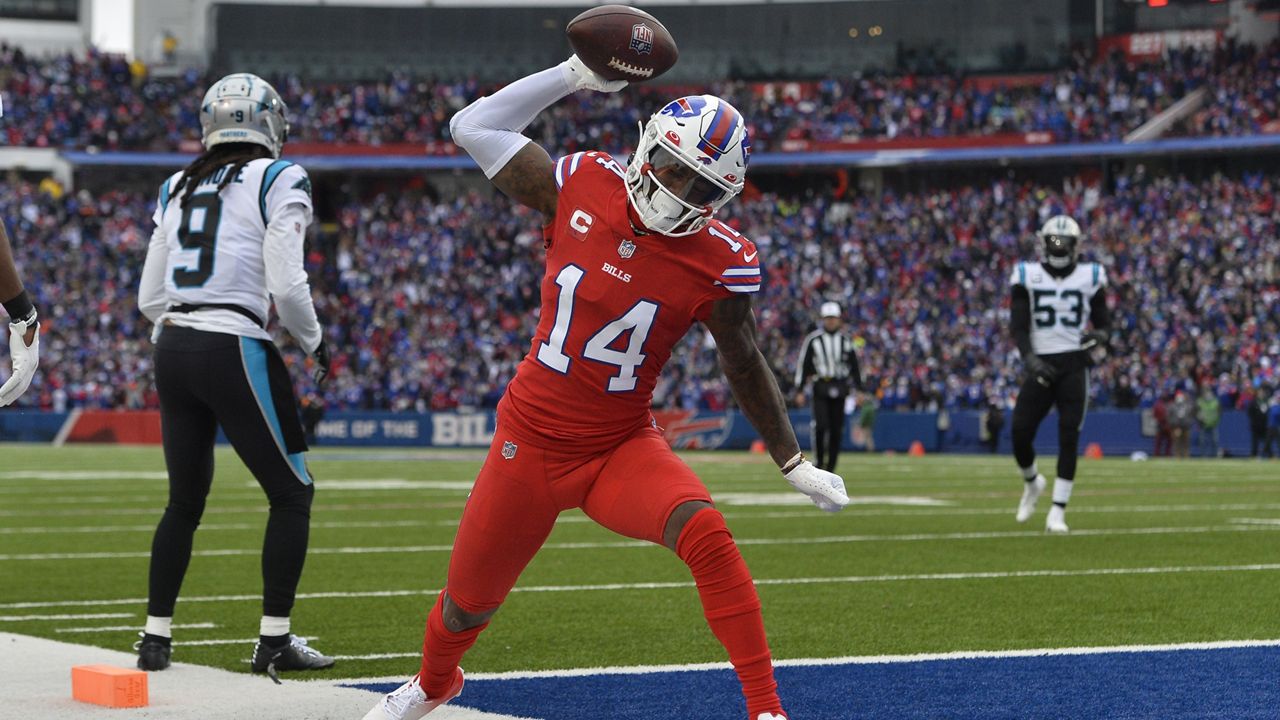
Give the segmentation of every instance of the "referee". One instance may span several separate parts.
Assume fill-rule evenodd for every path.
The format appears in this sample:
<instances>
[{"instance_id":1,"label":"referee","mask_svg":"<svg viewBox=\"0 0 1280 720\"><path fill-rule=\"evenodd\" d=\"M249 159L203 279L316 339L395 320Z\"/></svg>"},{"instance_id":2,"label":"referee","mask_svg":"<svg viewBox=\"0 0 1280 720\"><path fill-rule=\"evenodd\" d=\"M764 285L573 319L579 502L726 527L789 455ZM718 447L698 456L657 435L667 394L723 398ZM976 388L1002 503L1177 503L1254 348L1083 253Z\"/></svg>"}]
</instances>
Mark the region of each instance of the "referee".
<instances>
[{"instance_id":1,"label":"referee","mask_svg":"<svg viewBox=\"0 0 1280 720\"><path fill-rule=\"evenodd\" d=\"M803 403L803 387L812 381L812 415L811 432L814 444L815 462L819 468L833 472L842 443L845 417L845 403L851 386L860 391L864 389L852 338L842 331L841 307L836 302L825 302L820 311L822 327L805 337L797 365L795 385Z\"/></svg>"}]
</instances>

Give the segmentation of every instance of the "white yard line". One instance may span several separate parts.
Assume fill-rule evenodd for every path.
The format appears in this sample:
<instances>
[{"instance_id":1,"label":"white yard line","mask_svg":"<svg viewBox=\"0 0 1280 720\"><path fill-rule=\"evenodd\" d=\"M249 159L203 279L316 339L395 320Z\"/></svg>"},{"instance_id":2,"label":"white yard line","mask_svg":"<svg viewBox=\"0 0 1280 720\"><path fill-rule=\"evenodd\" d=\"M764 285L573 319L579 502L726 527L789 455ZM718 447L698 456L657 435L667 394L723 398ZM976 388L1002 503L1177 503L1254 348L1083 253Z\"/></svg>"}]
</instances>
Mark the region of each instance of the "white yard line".
<instances>
[{"instance_id":1,"label":"white yard line","mask_svg":"<svg viewBox=\"0 0 1280 720\"><path fill-rule=\"evenodd\" d=\"M336 655L332 656L335 660L344 661L371 661L393 659L416 658L422 658L421 652L401 652L397 653L383 653L359 655ZM467 673L467 679L474 679L474 675Z\"/></svg>"},{"instance_id":2,"label":"white yard line","mask_svg":"<svg viewBox=\"0 0 1280 720\"><path fill-rule=\"evenodd\" d=\"M1049 569L884 575L755 579L755 585L766 586L951 581L1045 577L1156 575L1198 573L1265 572L1280 571L1280 563L1264 564L1125 567L1064 570ZM693 581L566 585L516 586L511 592L545 593L550 592L620 591L693 588ZM432 597L440 592L439 588L365 591L336 591L298 594L297 599L379 598L417 596ZM146 604L146 598L14 602L0 604L0 609L16 609ZM183 596L182 603L260 601L259 594L239 594L241 595Z\"/></svg>"},{"instance_id":3,"label":"white yard line","mask_svg":"<svg viewBox=\"0 0 1280 720\"><path fill-rule=\"evenodd\" d=\"M811 504L811 500L801 493L790 491L788 492L723 492L713 495L717 505L744 506L806 506ZM848 497L852 506L875 505L893 505L933 507L953 505L953 502L925 496L880 495L853 495Z\"/></svg>"},{"instance_id":4,"label":"white yard line","mask_svg":"<svg viewBox=\"0 0 1280 720\"><path fill-rule=\"evenodd\" d=\"M1045 536L1041 530L1008 531L826 536L794 538L737 538L738 546L769 546L839 544L871 542L907 542L957 540L1039 538ZM1069 537L1085 537L1248 532L1280 530L1274 526L1234 524L1219 526L1125 528L1074 530ZM408 554L452 551L452 544L435 545L316 547L308 548L308 555ZM58 561L135 559L151 557L149 551L126 552L32 553L24 554L0 554L0 561ZM654 544L634 539L602 542L565 542L544 544L542 550L657 548ZM207 557L256 556L261 554L261 548L235 548L195 551L192 556Z\"/></svg>"},{"instance_id":5,"label":"white yard line","mask_svg":"<svg viewBox=\"0 0 1280 720\"><path fill-rule=\"evenodd\" d=\"M99 470L87 471L83 470L61 471L26 470L0 472L0 480L27 480L50 481L73 480L147 480L168 479L168 474L164 471L113 471Z\"/></svg>"},{"instance_id":6,"label":"white yard line","mask_svg":"<svg viewBox=\"0 0 1280 720\"><path fill-rule=\"evenodd\" d=\"M468 492L474 487L474 481L447 481L413 480L401 478L363 479L348 479L334 478L321 480L317 488L318 492L333 491L379 491L402 490L434 490ZM244 486L258 488L257 482L248 482Z\"/></svg>"},{"instance_id":7,"label":"white yard line","mask_svg":"<svg viewBox=\"0 0 1280 720\"><path fill-rule=\"evenodd\" d=\"M136 625L119 625L117 626L79 627L57 628L53 631L56 633L96 633L126 631L136 631L140 630L140 626ZM199 623L177 624L170 625L172 629L210 629L220 627L216 624L211 622L203 622Z\"/></svg>"},{"instance_id":8,"label":"white yard line","mask_svg":"<svg viewBox=\"0 0 1280 720\"><path fill-rule=\"evenodd\" d=\"M70 517L112 515L132 515L159 516L163 511L163 502L144 508L79 508L52 510L27 509L19 510L0 510L0 517ZM434 500L430 502L423 502L323 504L313 509L328 512L363 510L406 510L421 511L425 509L460 508L464 506L464 500ZM265 499L259 504L250 506L218 507L207 508L203 514L265 514L268 509Z\"/></svg>"},{"instance_id":9,"label":"white yard line","mask_svg":"<svg viewBox=\"0 0 1280 720\"><path fill-rule=\"evenodd\" d=\"M251 645L258 642L258 637L244 639L218 639L196 640L173 640L174 647L185 646L207 646L230 645L244 644ZM312 636L307 636L308 641L315 640L319 640L320 636Z\"/></svg>"},{"instance_id":10,"label":"white yard line","mask_svg":"<svg viewBox=\"0 0 1280 720\"><path fill-rule=\"evenodd\" d=\"M43 615L10 615L0 616L0 622L50 621L55 620L78 620L101 619L117 619L134 617L135 613L94 613L92 614L65 614Z\"/></svg>"},{"instance_id":11,"label":"white yard line","mask_svg":"<svg viewBox=\"0 0 1280 720\"><path fill-rule=\"evenodd\" d=\"M0 528L0 535L9 534L19 535L28 534L91 534L117 532L154 532L157 528L155 523L142 525L71 526L40 526L34 527ZM381 521L352 521L310 522L311 530L321 529L381 528L394 527L406 528L419 527L432 527L437 525L437 521L406 520L402 521L385 520ZM260 523L226 523L202 524L198 527L201 532L212 531L243 530L262 530L266 521L265 515ZM447 521L457 526L457 520Z\"/></svg>"},{"instance_id":12,"label":"white yard line","mask_svg":"<svg viewBox=\"0 0 1280 720\"><path fill-rule=\"evenodd\" d=\"M1175 505L1142 505L1083 506L1071 508L1073 515L1099 513L1227 512L1280 510L1280 503L1244 503L1212 505L1183 504ZM837 517L877 517L994 516L1013 514L1010 509L1004 506L996 508L863 509L858 507L848 508ZM94 534L108 532L154 532L156 524L136 525L58 526L0 527L0 535L47 534ZM313 521L309 527L316 529L455 527L459 522L457 517L443 520ZM760 512L729 510L724 513L729 520L767 520L821 517L812 509L790 511ZM259 530L265 521L265 516L260 523L201 523L200 532ZM595 524L595 520L580 514L565 514L557 519L557 524ZM1231 522L1245 522L1261 524L1280 524L1280 519L1243 520L1234 518Z\"/></svg>"}]
</instances>

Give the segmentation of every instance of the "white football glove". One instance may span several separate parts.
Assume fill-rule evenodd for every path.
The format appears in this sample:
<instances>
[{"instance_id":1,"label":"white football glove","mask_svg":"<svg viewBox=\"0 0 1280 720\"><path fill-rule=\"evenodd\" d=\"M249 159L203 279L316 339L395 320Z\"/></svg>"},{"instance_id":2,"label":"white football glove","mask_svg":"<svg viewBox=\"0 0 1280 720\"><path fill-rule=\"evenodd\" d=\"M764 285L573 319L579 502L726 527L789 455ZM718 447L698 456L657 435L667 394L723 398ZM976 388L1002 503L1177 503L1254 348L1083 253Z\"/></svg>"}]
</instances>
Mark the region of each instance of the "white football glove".
<instances>
[{"instance_id":1,"label":"white football glove","mask_svg":"<svg viewBox=\"0 0 1280 720\"><path fill-rule=\"evenodd\" d=\"M625 88L629 83L625 80L619 80L613 81L607 80L589 68L574 54L560 65L574 91L587 90L609 93L617 92Z\"/></svg>"},{"instance_id":2,"label":"white football glove","mask_svg":"<svg viewBox=\"0 0 1280 720\"><path fill-rule=\"evenodd\" d=\"M9 323L12 374L0 389L0 407L12 404L27 390L31 383L38 365L39 357L39 325L33 313L27 322L13 322ZM36 330L31 345L26 344L24 337L33 326Z\"/></svg>"},{"instance_id":3,"label":"white football glove","mask_svg":"<svg viewBox=\"0 0 1280 720\"><path fill-rule=\"evenodd\" d=\"M804 460L784 476L792 487L808 496L818 508L828 512L837 512L847 505L850 501L847 495L843 479L838 475L818 468L809 461Z\"/></svg>"}]
</instances>

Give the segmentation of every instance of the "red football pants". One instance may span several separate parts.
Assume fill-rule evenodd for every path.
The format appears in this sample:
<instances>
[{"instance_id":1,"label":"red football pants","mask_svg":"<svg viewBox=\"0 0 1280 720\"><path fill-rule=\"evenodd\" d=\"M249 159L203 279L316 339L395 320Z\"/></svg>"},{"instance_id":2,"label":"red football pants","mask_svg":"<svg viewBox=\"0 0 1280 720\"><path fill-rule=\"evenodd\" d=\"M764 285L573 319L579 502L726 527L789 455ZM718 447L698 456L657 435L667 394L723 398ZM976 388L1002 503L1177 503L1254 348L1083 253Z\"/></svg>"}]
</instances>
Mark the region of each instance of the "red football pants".
<instances>
[{"instance_id":1,"label":"red football pants","mask_svg":"<svg viewBox=\"0 0 1280 720\"><path fill-rule=\"evenodd\" d=\"M478 613L498 608L549 534L560 511L577 507L603 526L625 536L662 544L666 523L675 508L686 501L711 501L704 484L675 454L657 429L646 427L609 452L585 454L543 449L511 433L500 420L496 435L465 508L452 552L446 593L465 612ZM743 684L751 718L764 711L780 712L757 596L746 568L717 510L700 511L686 526L680 538L678 555L689 565L697 583L709 625L728 652ZM440 618L442 604L439 598L428 619L421 679L429 697L444 692L453 678L453 669L484 626L459 633L447 632Z\"/></svg>"},{"instance_id":2,"label":"red football pants","mask_svg":"<svg viewBox=\"0 0 1280 720\"><path fill-rule=\"evenodd\" d=\"M560 512L578 507L599 524L621 535L661 544L666 522L675 507L687 501L712 501L702 481L671 450L659 431L647 426L610 451L588 454L548 451L509 433L500 421L496 435L465 507L450 560L447 590L453 601L466 612L477 613L498 607L548 536ZM504 447L509 447L510 458L503 455Z\"/></svg>"}]
</instances>

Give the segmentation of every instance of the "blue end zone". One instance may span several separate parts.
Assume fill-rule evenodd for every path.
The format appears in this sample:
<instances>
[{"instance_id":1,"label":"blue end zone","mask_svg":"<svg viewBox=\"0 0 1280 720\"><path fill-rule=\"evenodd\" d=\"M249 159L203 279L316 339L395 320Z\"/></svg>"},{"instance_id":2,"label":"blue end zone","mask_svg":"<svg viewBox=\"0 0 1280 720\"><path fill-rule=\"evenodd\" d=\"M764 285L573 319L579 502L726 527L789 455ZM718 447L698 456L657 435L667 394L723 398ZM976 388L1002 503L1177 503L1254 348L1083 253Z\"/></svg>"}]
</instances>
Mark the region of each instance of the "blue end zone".
<instances>
[{"instance_id":1,"label":"blue end zone","mask_svg":"<svg viewBox=\"0 0 1280 720\"><path fill-rule=\"evenodd\" d=\"M1280 707L1280 647L1244 648L977 659L826 666L781 667L777 673L784 704L794 720L894 719L1104 718L1115 720L1190 718L1232 720L1276 718ZM745 720L746 712L734 674L728 670L647 673L643 674L501 680L468 680L464 695L452 704L488 712L558 720L663 720L691 718L702 720ZM385 694L398 684L366 684L354 686Z\"/></svg>"}]
</instances>

